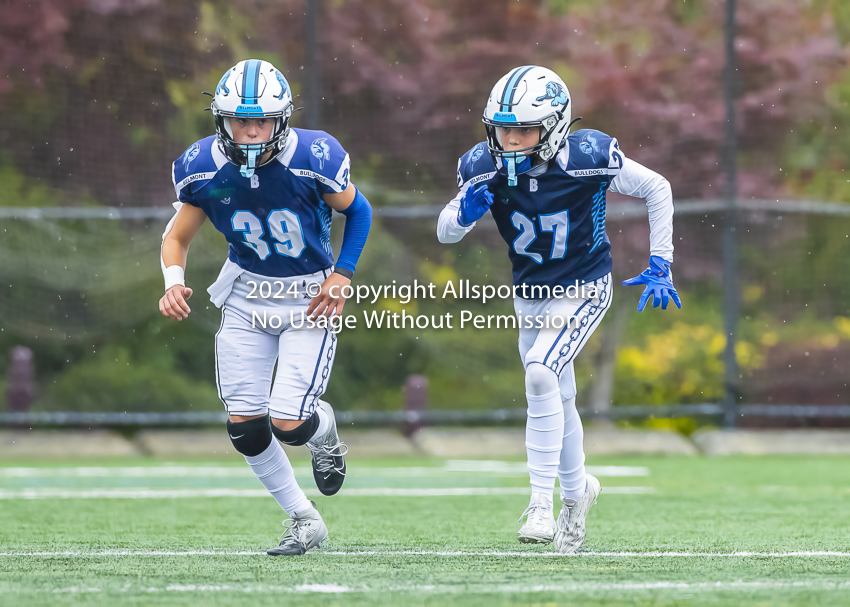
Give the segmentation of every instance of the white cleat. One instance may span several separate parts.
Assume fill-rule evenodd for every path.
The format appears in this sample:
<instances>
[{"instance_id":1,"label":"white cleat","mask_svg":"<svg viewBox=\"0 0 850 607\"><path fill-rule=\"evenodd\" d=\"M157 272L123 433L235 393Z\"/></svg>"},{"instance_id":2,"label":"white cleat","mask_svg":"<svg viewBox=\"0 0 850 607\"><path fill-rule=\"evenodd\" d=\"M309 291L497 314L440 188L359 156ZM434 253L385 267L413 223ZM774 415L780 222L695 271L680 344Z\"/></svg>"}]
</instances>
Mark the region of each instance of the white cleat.
<instances>
[{"instance_id":1,"label":"white cleat","mask_svg":"<svg viewBox=\"0 0 850 607\"><path fill-rule=\"evenodd\" d=\"M523 517L527 517L525 523L517 533L517 540L522 543L550 544L553 540L556 525L553 513L552 503L539 493L533 493L528 507L519 518L521 522Z\"/></svg>"},{"instance_id":2,"label":"white cleat","mask_svg":"<svg viewBox=\"0 0 850 607\"><path fill-rule=\"evenodd\" d=\"M575 554L583 543L586 535L586 521L590 508L594 505L601 490L601 485L597 478L590 474L586 474L586 491L579 500L574 500L562 498L563 506L557 521L557 529L554 540L556 550L561 554Z\"/></svg>"},{"instance_id":3,"label":"white cleat","mask_svg":"<svg viewBox=\"0 0 850 607\"><path fill-rule=\"evenodd\" d=\"M278 546L267 550L267 554L274 556L282 555L287 556L304 555L309 549L319 547L328 538L328 530L321 516L315 507L315 503L311 501L311 507L292 514L291 518L283 522L285 529Z\"/></svg>"}]
</instances>

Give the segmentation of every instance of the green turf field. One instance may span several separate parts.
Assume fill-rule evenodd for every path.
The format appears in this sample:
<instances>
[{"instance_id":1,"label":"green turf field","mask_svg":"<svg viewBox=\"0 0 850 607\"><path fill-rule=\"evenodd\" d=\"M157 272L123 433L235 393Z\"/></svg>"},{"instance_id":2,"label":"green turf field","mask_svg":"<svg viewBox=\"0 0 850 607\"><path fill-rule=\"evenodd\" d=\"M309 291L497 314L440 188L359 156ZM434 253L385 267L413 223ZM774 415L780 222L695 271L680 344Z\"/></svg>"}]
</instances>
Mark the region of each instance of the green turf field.
<instances>
[{"instance_id":1,"label":"green turf field","mask_svg":"<svg viewBox=\"0 0 850 607\"><path fill-rule=\"evenodd\" d=\"M603 491L589 518L586 552L569 558L554 555L551 547L530 547L516 543L517 518L528 502L522 462L466 462L434 460L350 461L345 490L335 498L315 497L332 534L324 550L298 558L271 558L261 551L277 542L282 515L244 464L232 459L215 462L110 461L8 462L0 466L0 605L253 605L266 604L321 605L850 605L850 462L845 458L795 456L763 458L597 458L588 462L599 473ZM317 495L304 461L295 463L300 482Z\"/></svg>"}]
</instances>

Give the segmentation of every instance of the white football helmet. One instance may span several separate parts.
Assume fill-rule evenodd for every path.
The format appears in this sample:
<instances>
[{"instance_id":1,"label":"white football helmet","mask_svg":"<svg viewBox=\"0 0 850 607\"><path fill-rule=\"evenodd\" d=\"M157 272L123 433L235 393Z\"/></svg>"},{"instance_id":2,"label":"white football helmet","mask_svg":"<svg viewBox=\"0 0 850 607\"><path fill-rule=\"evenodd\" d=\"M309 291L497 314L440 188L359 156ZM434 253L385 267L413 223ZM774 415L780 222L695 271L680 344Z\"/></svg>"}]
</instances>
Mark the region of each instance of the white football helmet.
<instances>
[{"instance_id":1,"label":"white football helmet","mask_svg":"<svg viewBox=\"0 0 850 607\"><path fill-rule=\"evenodd\" d=\"M527 157L530 161L521 174L554 158L566 139L571 121L570 93L562 79L551 70L538 66L523 66L512 70L498 81L492 90L484 112L483 121L486 126L489 148L495 162L500 158L508 173L509 185L516 185L517 165ZM538 144L524 149L508 152L503 149L499 128L530 127L540 127L540 139Z\"/></svg>"},{"instance_id":2,"label":"white football helmet","mask_svg":"<svg viewBox=\"0 0 850 607\"><path fill-rule=\"evenodd\" d=\"M242 60L224 74L218 83L211 106L215 122L217 138L228 160L240 167L241 175L251 178L255 169L268 163L282 152L289 132L289 120L293 111L291 88L282 74L271 63L256 59ZM265 142L253 144L239 144L234 141L230 118L274 118L275 122L272 137Z\"/></svg>"}]
</instances>

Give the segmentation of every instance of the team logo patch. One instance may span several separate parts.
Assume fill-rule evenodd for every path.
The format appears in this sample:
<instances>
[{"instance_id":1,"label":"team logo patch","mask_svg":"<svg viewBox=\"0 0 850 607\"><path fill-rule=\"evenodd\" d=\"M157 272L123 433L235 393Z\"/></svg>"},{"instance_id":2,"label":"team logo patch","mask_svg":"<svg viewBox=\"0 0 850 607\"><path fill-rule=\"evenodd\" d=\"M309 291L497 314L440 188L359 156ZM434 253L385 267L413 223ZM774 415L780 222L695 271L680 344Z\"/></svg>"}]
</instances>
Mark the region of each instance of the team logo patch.
<instances>
[{"instance_id":1,"label":"team logo patch","mask_svg":"<svg viewBox=\"0 0 850 607\"><path fill-rule=\"evenodd\" d=\"M185 152L183 160L184 170L188 170L188 168L192 161L196 159L200 152L200 146L197 142Z\"/></svg>"},{"instance_id":2,"label":"team logo patch","mask_svg":"<svg viewBox=\"0 0 850 607\"><path fill-rule=\"evenodd\" d=\"M470 170L474 166L475 162L482 157L484 152L483 147L477 147L469 154L469 164Z\"/></svg>"},{"instance_id":3,"label":"team logo patch","mask_svg":"<svg viewBox=\"0 0 850 607\"><path fill-rule=\"evenodd\" d=\"M584 153L591 156L591 158L595 160L595 153L600 153L601 151L596 138L593 134L588 133L581 138L579 145L580 150Z\"/></svg>"},{"instance_id":4,"label":"team logo patch","mask_svg":"<svg viewBox=\"0 0 850 607\"><path fill-rule=\"evenodd\" d=\"M556 106L566 104L567 102L566 92L560 84L554 81L549 81L546 86L546 94L535 99L539 102L549 99L551 99L551 105Z\"/></svg>"},{"instance_id":5,"label":"team logo patch","mask_svg":"<svg viewBox=\"0 0 850 607\"><path fill-rule=\"evenodd\" d=\"M323 169L324 162L330 160L330 147L326 142L327 138L316 138L311 144L310 149L312 154L318 159L319 159L320 169Z\"/></svg>"}]
</instances>

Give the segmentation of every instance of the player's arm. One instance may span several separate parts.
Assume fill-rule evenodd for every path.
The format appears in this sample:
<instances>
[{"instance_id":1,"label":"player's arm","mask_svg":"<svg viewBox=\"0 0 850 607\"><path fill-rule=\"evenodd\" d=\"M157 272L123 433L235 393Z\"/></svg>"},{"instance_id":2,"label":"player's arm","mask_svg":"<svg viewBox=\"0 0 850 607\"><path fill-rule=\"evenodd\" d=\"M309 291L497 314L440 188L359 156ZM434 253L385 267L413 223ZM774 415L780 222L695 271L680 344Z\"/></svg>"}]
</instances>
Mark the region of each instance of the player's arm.
<instances>
[{"instance_id":1,"label":"player's arm","mask_svg":"<svg viewBox=\"0 0 850 607\"><path fill-rule=\"evenodd\" d=\"M185 286L185 281L184 277L189 245L206 219L206 215L202 209L189 204L183 204L167 227L163 239L161 251L161 265L165 281L165 295L160 299L159 306L160 310L163 315L179 321L187 317L191 310L186 302L191 296L193 291Z\"/></svg>"},{"instance_id":2,"label":"player's arm","mask_svg":"<svg viewBox=\"0 0 850 607\"><path fill-rule=\"evenodd\" d=\"M467 233L473 229L475 225L475 221L465 226L459 223L460 202L466 192L462 189L442 210L438 219L437 228L437 234L439 242L444 243L452 243L459 242Z\"/></svg>"},{"instance_id":3,"label":"player's arm","mask_svg":"<svg viewBox=\"0 0 850 607\"><path fill-rule=\"evenodd\" d=\"M459 241L474 228L476 221L482 217L489 209L494 199L485 183L473 184L475 174L469 175L464 165L465 156L459 159L457 173L459 192L446 206L441 212L438 219L437 230L438 240L442 243L454 243Z\"/></svg>"},{"instance_id":4,"label":"player's arm","mask_svg":"<svg viewBox=\"0 0 850 607\"><path fill-rule=\"evenodd\" d=\"M649 216L650 232L650 253L673 263L673 217L674 211L672 191L669 181L654 171L629 158L623 158L621 168L609 187L610 191L645 199Z\"/></svg>"},{"instance_id":5,"label":"player's arm","mask_svg":"<svg viewBox=\"0 0 850 607\"><path fill-rule=\"evenodd\" d=\"M662 305L662 309L666 309L670 297L680 309L681 303L677 292L673 286L670 267L673 260L673 201L671 185L663 176L632 160L624 157L616 150L621 159L620 170L611 183L609 189L615 192L645 199L649 215L650 233L650 266L640 275L623 282L624 285L646 284L638 305L638 312L643 310L651 295L653 298L653 308Z\"/></svg>"},{"instance_id":6,"label":"player's arm","mask_svg":"<svg viewBox=\"0 0 850 607\"><path fill-rule=\"evenodd\" d=\"M320 293L310 302L307 312L312 319L322 315L329 317L341 313L345 302L342 292L343 287L350 285L358 261L366 242L372 221L372 207L366 198L354 185L349 183L346 189L339 193L329 192L322 197L327 205L346 216L343 240L338 258L335 264L334 271L323 283Z\"/></svg>"}]
</instances>

